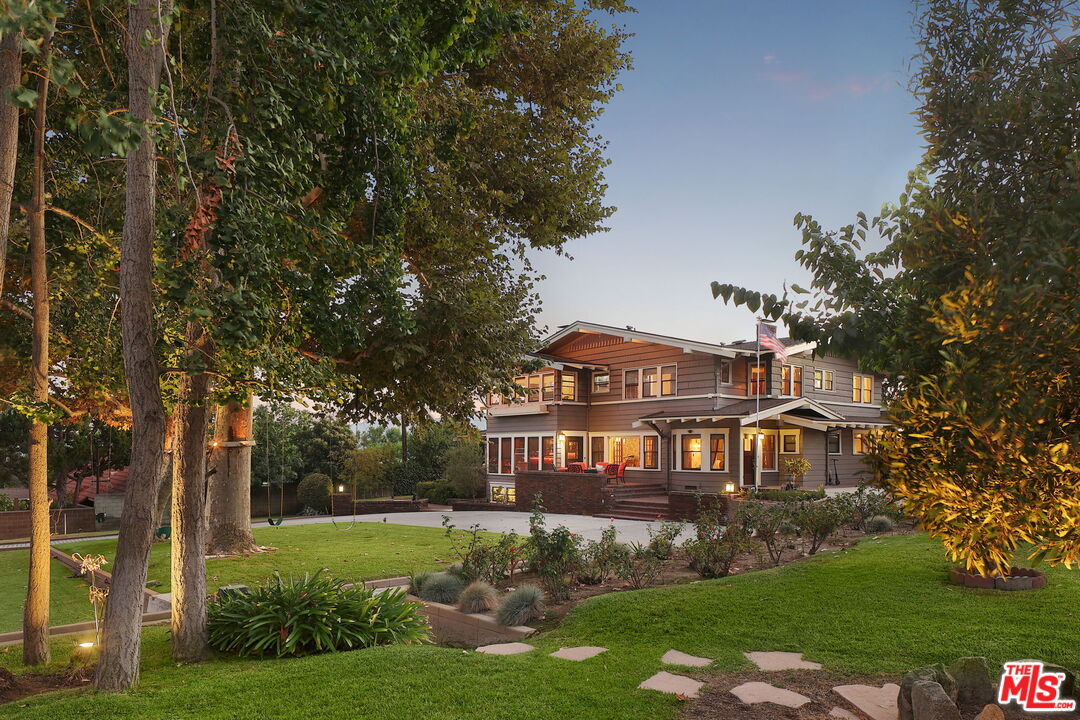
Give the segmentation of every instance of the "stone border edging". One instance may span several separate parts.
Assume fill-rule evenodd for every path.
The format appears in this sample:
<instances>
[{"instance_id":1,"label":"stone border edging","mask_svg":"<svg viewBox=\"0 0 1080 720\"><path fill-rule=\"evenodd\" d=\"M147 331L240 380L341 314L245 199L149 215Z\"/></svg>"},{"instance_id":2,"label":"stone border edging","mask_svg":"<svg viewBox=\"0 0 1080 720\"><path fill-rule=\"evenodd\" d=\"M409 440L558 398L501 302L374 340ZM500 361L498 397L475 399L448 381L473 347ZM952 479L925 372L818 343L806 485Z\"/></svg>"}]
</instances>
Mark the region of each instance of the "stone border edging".
<instances>
[{"instance_id":1,"label":"stone border edging","mask_svg":"<svg viewBox=\"0 0 1080 720\"><path fill-rule=\"evenodd\" d=\"M992 576L988 577L969 573L962 569L954 566L949 569L950 581L954 584L972 588L1014 591L1040 589L1047 585L1048 580L1045 574L1035 569L1014 567L1009 569L1009 575L1005 577Z\"/></svg>"},{"instance_id":2,"label":"stone border edging","mask_svg":"<svg viewBox=\"0 0 1080 720\"><path fill-rule=\"evenodd\" d=\"M91 632L95 631L96 627L93 621L57 626L50 626L48 633L49 637L54 637ZM142 614L142 625L155 623L170 619L171 611L159 611ZM0 634L0 646L12 645L21 643L23 638L22 630Z\"/></svg>"}]
</instances>

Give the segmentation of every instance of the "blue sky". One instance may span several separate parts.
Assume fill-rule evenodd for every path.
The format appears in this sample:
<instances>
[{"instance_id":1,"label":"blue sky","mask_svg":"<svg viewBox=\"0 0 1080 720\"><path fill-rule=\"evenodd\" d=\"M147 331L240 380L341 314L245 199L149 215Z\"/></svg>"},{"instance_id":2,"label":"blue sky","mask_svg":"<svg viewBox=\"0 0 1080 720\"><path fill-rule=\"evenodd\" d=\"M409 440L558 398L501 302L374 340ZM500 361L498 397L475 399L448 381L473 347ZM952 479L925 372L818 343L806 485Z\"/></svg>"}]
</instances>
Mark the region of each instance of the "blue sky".
<instances>
[{"instance_id":1,"label":"blue sky","mask_svg":"<svg viewBox=\"0 0 1080 720\"><path fill-rule=\"evenodd\" d=\"M797 211L812 214L829 228L850 222L859 209L874 214L884 202L895 200L922 151L913 115L915 101L907 88L915 41L911 26L911 3L898 0L702 0L638 0L636 13L625 17L635 67L621 77L622 87L597 125L609 145L608 202L618 208L607 232L572 242L566 247L574 259L539 257L536 266L549 277L538 287L545 306L539 321L550 329L578 319L706 340L734 340L753 336L753 315L712 300L708 284L714 279L778 293L784 281L806 283L806 274L792 258L801 240L791 221Z\"/></svg>"}]
</instances>

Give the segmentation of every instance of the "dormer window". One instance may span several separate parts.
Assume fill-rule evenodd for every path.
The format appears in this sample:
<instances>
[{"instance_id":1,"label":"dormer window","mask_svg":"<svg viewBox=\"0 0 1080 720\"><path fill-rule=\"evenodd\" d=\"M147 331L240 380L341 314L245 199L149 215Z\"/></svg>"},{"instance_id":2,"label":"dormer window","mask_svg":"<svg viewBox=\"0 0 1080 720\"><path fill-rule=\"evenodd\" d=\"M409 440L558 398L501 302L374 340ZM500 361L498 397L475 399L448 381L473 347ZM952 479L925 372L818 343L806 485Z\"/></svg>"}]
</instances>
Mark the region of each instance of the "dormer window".
<instances>
[{"instance_id":1,"label":"dormer window","mask_svg":"<svg viewBox=\"0 0 1080 720\"><path fill-rule=\"evenodd\" d=\"M802 367L789 365L784 364L781 370L781 394L787 396L802 396Z\"/></svg>"},{"instance_id":2,"label":"dormer window","mask_svg":"<svg viewBox=\"0 0 1080 720\"><path fill-rule=\"evenodd\" d=\"M749 367L749 395L762 395L766 394L766 366L754 364Z\"/></svg>"}]
</instances>

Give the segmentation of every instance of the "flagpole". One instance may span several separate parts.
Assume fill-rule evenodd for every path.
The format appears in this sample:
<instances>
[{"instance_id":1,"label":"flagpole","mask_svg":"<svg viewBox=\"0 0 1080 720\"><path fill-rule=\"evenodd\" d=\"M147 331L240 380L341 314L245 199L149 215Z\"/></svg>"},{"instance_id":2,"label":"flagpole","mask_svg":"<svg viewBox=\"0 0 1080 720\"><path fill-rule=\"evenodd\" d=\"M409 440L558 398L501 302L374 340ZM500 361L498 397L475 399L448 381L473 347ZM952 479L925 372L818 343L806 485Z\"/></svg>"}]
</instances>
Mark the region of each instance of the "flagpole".
<instances>
[{"instance_id":1,"label":"flagpole","mask_svg":"<svg viewBox=\"0 0 1080 720\"><path fill-rule=\"evenodd\" d=\"M761 474L761 461L762 457L760 423L760 396L764 378L761 371L760 338L760 318L755 318L756 356L756 369L757 379L755 396L756 400L754 444L755 449L754 458L755 465L754 482L755 490L760 488Z\"/></svg>"}]
</instances>

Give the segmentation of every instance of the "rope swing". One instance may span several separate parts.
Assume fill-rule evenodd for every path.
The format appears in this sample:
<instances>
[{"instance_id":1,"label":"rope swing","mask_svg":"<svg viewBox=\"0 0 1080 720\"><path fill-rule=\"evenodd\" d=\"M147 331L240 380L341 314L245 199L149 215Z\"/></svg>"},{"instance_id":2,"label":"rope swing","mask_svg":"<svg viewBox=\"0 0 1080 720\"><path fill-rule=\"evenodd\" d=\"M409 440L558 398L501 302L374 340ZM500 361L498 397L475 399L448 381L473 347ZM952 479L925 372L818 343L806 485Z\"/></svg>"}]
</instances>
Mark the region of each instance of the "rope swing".
<instances>
[{"instance_id":1,"label":"rope swing","mask_svg":"<svg viewBox=\"0 0 1080 720\"><path fill-rule=\"evenodd\" d=\"M350 483L351 487L351 497L352 519L348 525L343 527L338 525L335 518L333 509L334 472L335 464L333 435L331 431L330 436L330 449L329 458L331 493L331 521L335 528L340 531L345 531L350 530L357 524L356 505L356 482Z\"/></svg>"}]
</instances>

